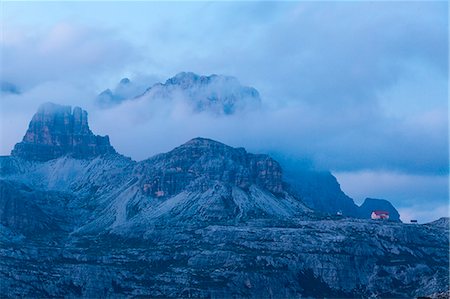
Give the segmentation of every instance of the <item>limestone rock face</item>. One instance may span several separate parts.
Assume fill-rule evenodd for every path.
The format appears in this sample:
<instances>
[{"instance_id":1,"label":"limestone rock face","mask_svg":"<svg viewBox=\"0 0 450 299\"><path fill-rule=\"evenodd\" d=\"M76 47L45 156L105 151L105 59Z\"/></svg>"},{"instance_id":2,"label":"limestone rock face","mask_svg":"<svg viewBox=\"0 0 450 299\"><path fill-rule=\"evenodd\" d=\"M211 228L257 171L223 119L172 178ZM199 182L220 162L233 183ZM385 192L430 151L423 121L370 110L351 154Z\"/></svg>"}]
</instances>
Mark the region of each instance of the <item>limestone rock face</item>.
<instances>
[{"instance_id":1,"label":"limestone rock face","mask_svg":"<svg viewBox=\"0 0 450 299\"><path fill-rule=\"evenodd\" d=\"M205 190L211 187L206 182L212 183L216 181L221 181L246 190L253 184L276 194L281 194L283 190L281 166L274 160L266 155L257 155L248 153L242 148L234 148L213 140L202 138L196 138L167 153L159 155L141 163L137 168L137 173L144 173L143 189L150 194L158 197L163 196L174 195L185 189L188 185L195 189Z\"/></svg>"},{"instance_id":2,"label":"limestone rock face","mask_svg":"<svg viewBox=\"0 0 450 299\"><path fill-rule=\"evenodd\" d=\"M115 153L114 149L110 144L108 136L102 136L94 135L90 129L88 123L87 112L78 107L73 109L69 106L63 106L51 103L46 103L40 107L37 113L33 116L22 142L16 144L11 154L28 160L46 161L66 155L71 155L76 158L87 158L109 153Z\"/></svg>"},{"instance_id":3,"label":"limestone rock face","mask_svg":"<svg viewBox=\"0 0 450 299\"><path fill-rule=\"evenodd\" d=\"M447 292L449 288L449 233L448 218L425 225L347 217L352 210L342 209L343 215L339 217L324 216L324 210L333 213L348 202L354 204L342 191L333 175L308 172L292 177L295 187L282 179L282 170L278 162L266 155L257 155L206 138L195 138L169 152L138 162L116 154L98 155L112 150L109 144L100 144L89 129L85 112L80 109L47 104L36 114L23 141L16 146L13 156L0 157L0 297L64 297L235 298L307 298L316 297L339 298L417 298Z\"/></svg>"}]
</instances>

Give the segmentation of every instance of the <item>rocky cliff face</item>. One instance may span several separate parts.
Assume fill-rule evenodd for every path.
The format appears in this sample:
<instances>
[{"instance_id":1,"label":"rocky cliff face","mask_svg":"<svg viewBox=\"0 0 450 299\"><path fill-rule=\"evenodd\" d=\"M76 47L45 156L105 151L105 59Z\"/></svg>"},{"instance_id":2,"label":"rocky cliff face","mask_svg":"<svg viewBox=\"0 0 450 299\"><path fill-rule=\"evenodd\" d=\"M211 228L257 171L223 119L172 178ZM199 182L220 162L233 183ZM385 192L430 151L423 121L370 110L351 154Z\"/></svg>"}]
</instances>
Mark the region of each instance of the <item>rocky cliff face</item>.
<instances>
[{"instance_id":1,"label":"rocky cliff face","mask_svg":"<svg viewBox=\"0 0 450 299\"><path fill-rule=\"evenodd\" d=\"M22 141L15 146L10 155L30 160L46 161L60 157L69 154L76 158L87 158L109 153L115 153L115 151L109 142L109 137L94 135L89 128L87 120L87 112L76 106L72 111L71 106L62 106L48 103L41 106L30 122L29 127Z\"/></svg>"},{"instance_id":2,"label":"rocky cliff face","mask_svg":"<svg viewBox=\"0 0 450 299\"><path fill-rule=\"evenodd\" d=\"M61 149L62 156L49 156L48 151L36 151L34 147L23 147L20 154L0 158L0 291L1 297L174 297L223 298L238 297L269 298L330 297L414 297L446 292L449 286L448 273L449 232L448 218L425 226L344 217L332 218L310 209L283 179L283 172L278 162L265 155L254 155L241 148L233 148L209 139L196 138L171 151L140 162L133 161L118 154L106 155L76 155L73 142L64 137L77 135L92 136L82 112L72 112L65 107L54 106L53 113L39 113L35 118L45 125L31 124L26 143L44 144ZM332 196L326 190L317 192L319 200ZM314 204L314 193L311 187L309 201Z\"/></svg>"},{"instance_id":3,"label":"rocky cliff face","mask_svg":"<svg viewBox=\"0 0 450 299\"><path fill-rule=\"evenodd\" d=\"M143 182L145 191L154 196L159 194L167 196L179 193L195 180L205 182L223 181L247 191L253 184L276 194L281 194L283 191L281 166L267 155L256 155L247 153L243 148L233 148L213 140L202 138L196 138L165 154L159 155L140 164L136 171L145 174ZM211 187L198 185L196 188L202 189Z\"/></svg>"},{"instance_id":4,"label":"rocky cliff face","mask_svg":"<svg viewBox=\"0 0 450 299\"><path fill-rule=\"evenodd\" d=\"M359 217L360 215L358 207L351 198L346 195L341 189L339 184L334 176L329 171L317 171L299 168L289 168L289 166L285 172L284 179L289 183L290 191L299 197L310 207L325 214L335 215L340 211L344 216Z\"/></svg>"}]
</instances>

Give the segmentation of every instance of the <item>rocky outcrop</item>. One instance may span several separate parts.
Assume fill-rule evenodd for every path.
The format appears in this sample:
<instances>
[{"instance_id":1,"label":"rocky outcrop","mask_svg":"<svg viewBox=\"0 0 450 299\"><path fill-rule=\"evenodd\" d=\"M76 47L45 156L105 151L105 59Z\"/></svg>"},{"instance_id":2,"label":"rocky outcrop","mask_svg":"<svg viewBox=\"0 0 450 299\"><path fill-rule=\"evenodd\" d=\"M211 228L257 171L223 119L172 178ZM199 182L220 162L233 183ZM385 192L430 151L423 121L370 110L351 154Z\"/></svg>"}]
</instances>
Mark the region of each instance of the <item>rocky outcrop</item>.
<instances>
[{"instance_id":1,"label":"rocky outcrop","mask_svg":"<svg viewBox=\"0 0 450 299\"><path fill-rule=\"evenodd\" d=\"M99 136L93 134L88 125L87 112L78 107L73 109L69 106L63 106L51 103L48 103L41 106L30 122L29 127L22 141L16 144L11 153L12 156L17 156L29 160L47 161L53 159L66 155L70 155L76 158L87 158L110 153L115 153L114 149L110 144L108 136Z\"/></svg>"},{"instance_id":2,"label":"rocky outcrop","mask_svg":"<svg viewBox=\"0 0 450 299\"><path fill-rule=\"evenodd\" d=\"M439 219L426 224L424 225L431 226L442 228L448 230L450 229L450 218L448 217L442 217Z\"/></svg>"},{"instance_id":3,"label":"rocky outcrop","mask_svg":"<svg viewBox=\"0 0 450 299\"><path fill-rule=\"evenodd\" d=\"M136 168L136 172L144 174L142 182L144 192L155 197L176 195L187 188L205 190L211 187L214 182L219 181L227 183L245 190L254 184L275 194L283 193L282 172L279 163L266 155L256 155L247 153L244 148L233 148L219 142L203 138L196 138L165 154L162 154L143 162Z\"/></svg>"},{"instance_id":4,"label":"rocky outcrop","mask_svg":"<svg viewBox=\"0 0 450 299\"><path fill-rule=\"evenodd\" d=\"M252 223L248 225L216 225L193 226L186 222L184 226L163 225L147 227L147 238L132 238L127 236L107 235L90 236L77 234L71 235L69 240L52 239L54 244L47 244L48 240L39 241L26 239L18 242L0 242L0 274L2 295L6 297L98 297L227 298L236 297L259 298L302 298L306 297L349 298L412 298L448 291L448 231L422 226L397 223L380 223L368 220L347 219L338 221L327 221L323 220L292 222L288 225L277 223Z\"/></svg>"}]
</instances>

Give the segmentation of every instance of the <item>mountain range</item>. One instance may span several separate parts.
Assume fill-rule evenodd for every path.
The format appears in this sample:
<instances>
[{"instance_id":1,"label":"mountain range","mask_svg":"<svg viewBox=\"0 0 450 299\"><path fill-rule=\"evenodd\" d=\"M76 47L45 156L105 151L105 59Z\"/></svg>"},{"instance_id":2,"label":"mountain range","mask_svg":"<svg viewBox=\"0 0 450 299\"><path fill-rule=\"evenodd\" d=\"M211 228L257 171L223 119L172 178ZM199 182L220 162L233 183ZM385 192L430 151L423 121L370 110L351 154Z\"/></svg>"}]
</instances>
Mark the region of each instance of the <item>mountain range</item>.
<instances>
[{"instance_id":1,"label":"mountain range","mask_svg":"<svg viewBox=\"0 0 450 299\"><path fill-rule=\"evenodd\" d=\"M17 143L9 156L0 157L0 292L3 297L195 297L219 298L240 297L265 298L320 297L397 297L436 296L449 290L448 217L427 225L401 224L397 210L386 200L367 199L360 208L341 190L337 181L330 173L301 169L284 170L280 164L268 155L248 153L244 148L234 148L208 138L195 138L170 151L142 161L135 161L116 152L107 136L97 136L89 129L87 112L78 107L74 108L48 103L41 106L32 119L22 141ZM145 94L163 93L171 86L203 94L203 88L191 87L198 84L207 86L217 79L184 74L147 90ZM214 102L212 111L226 114L237 107L232 97L228 96ZM390 210L391 221L370 221L370 212L375 209ZM248 94L258 97L250 88Z\"/></svg>"}]
</instances>

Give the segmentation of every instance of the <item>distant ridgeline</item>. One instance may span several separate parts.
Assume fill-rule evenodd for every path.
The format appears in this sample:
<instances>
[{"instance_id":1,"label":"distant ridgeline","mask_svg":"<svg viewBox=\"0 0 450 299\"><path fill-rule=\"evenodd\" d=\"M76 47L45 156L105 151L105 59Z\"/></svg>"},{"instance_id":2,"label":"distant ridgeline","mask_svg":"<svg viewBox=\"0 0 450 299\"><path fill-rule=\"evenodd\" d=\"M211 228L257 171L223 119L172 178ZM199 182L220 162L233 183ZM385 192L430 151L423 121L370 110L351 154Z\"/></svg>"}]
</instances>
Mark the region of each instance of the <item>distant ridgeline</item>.
<instances>
[{"instance_id":1,"label":"distant ridgeline","mask_svg":"<svg viewBox=\"0 0 450 299\"><path fill-rule=\"evenodd\" d=\"M93 134L89 128L86 110L46 103L33 116L22 142L17 143L10 156L0 157L0 270L1 294L6 297L104 297L226 297L285 298L310 296L327 297L413 297L448 291L448 218L426 225L401 224L397 210L386 200L367 199L360 208L341 190L336 178L329 173L302 169L283 169L279 163L268 155L248 153L244 148L234 148L208 138L195 138L168 152L137 162L116 152L109 142L109 138ZM211 78L185 74L150 89L166 88L173 85L188 89L193 85L208 85ZM391 221L376 221L368 219L374 210L388 211ZM257 92L247 91L256 97Z\"/></svg>"},{"instance_id":2,"label":"distant ridgeline","mask_svg":"<svg viewBox=\"0 0 450 299\"><path fill-rule=\"evenodd\" d=\"M259 107L261 101L260 96L257 90L251 87L241 85L239 81L234 77L218 75L202 76L189 72L182 72L162 83L157 83L145 89L134 84L127 78L122 79L113 90L107 89L100 93L96 100L100 106L106 108L114 106L128 100L139 101L150 101L162 100L168 102L178 100L185 102L190 106L194 112L200 112L204 111L219 115L230 115L246 109Z\"/></svg>"}]
</instances>

